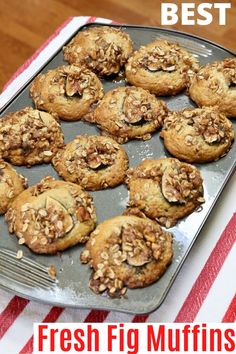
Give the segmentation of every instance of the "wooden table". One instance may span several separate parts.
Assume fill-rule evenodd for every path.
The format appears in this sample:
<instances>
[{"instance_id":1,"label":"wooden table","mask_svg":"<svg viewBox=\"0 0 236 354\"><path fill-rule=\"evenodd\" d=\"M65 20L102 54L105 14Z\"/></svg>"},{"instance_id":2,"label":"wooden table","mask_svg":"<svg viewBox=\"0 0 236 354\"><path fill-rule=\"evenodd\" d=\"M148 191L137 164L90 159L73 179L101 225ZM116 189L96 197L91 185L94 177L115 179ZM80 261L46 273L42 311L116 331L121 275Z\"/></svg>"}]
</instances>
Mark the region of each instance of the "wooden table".
<instances>
[{"instance_id":1,"label":"wooden table","mask_svg":"<svg viewBox=\"0 0 236 354\"><path fill-rule=\"evenodd\" d=\"M161 2L153 0L65 0L0 0L0 46L1 50L0 65L0 92L5 83L22 63L52 34L54 30L70 16L87 15L94 15L112 19L122 23L138 24L156 26L160 26L161 22ZM182 26L180 22L173 26L168 26L173 28L198 35L207 38L228 48L236 51L236 0L231 0L231 10L227 10L227 26L222 26L218 25L218 11L211 11L214 15L214 21L209 26ZM170 0L165 2L171 2L180 5L181 1L174 1ZM218 2L230 2L222 0Z\"/></svg>"}]
</instances>

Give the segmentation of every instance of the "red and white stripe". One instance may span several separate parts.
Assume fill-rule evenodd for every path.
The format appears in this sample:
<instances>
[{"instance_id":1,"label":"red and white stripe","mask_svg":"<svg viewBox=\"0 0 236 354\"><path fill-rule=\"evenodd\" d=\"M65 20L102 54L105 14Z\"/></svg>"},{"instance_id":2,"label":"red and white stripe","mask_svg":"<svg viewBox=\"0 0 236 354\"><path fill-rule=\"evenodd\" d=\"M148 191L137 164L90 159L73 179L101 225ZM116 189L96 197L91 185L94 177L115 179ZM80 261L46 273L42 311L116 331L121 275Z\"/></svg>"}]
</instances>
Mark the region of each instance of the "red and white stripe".
<instances>
[{"instance_id":1,"label":"red and white stripe","mask_svg":"<svg viewBox=\"0 0 236 354\"><path fill-rule=\"evenodd\" d=\"M32 353L33 333L33 322L40 322L161 322L236 322L236 279L235 275L236 243L236 216L235 212L236 176L234 175L229 182L207 222L205 226L194 245L189 256L186 261L161 307L149 315L129 315L115 312L92 310L85 310L65 309L41 304L12 295L0 289L0 353ZM40 67L78 27L89 22L101 22L112 23L108 20L94 17L76 17L68 19L46 42L15 74L0 97L0 107L4 105Z\"/></svg>"}]
</instances>

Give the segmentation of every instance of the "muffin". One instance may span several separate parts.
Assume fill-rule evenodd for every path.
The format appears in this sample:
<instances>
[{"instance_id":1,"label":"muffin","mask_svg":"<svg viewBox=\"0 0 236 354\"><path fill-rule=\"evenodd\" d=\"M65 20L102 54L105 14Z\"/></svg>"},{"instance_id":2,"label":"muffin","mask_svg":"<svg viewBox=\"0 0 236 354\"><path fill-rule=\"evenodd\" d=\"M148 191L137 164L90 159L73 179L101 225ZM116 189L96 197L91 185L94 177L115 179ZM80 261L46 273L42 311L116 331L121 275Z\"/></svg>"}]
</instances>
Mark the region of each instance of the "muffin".
<instances>
[{"instance_id":1,"label":"muffin","mask_svg":"<svg viewBox=\"0 0 236 354\"><path fill-rule=\"evenodd\" d=\"M236 58L229 58L222 61L219 61L207 64L200 69L197 75L195 75L190 86L189 90L189 94L191 98L199 107L208 106L215 106L228 117L232 118L236 117Z\"/></svg>"},{"instance_id":2,"label":"muffin","mask_svg":"<svg viewBox=\"0 0 236 354\"><path fill-rule=\"evenodd\" d=\"M96 75L88 69L79 67L75 65L63 66L50 70L43 74L39 74L34 80L30 89L30 93L34 102L36 107L45 111L55 113L63 120L70 121L75 121L80 120L87 114L92 111L104 94L102 84Z\"/></svg>"},{"instance_id":3,"label":"muffin","mask_svg":"<svg viewBox=\"0 0 236 354\"><path fill-rule=\"evenodd\" d=\"M0 119L0 158L8 161L15 165L25 165L29 167L36 164L49 163L56 152L64 143L64 137L60 125L57 121L55 116L42 111L36 110L30 107L27 107L16 112L9 113Z\"/></svg>"},{"instance_id":4,"label":"muffin","mask_svg":"<svg viewBox=\"0 0 236 354\"><path fill-rule=\"evenodd\" d=\"M81 259L82 263L88 263L93 269L93 273L89 285L92 290L96 293L102 293L106 291L111 297L118 297L125 294L127 288L142 288L157 281L163 274L171 262L173 254L172 235L164 230L155 222L149 219L144 219L134 216L117 216L102 223L95 229L86 245L85 249L81 255Z\"/></svg>"},{"instance_id":5,"label":"muffin","mask_svg":"<svg viewBox=\"0 0 236 354\"><path fill-rule=\"evenodd\" d=\"M15 233L19 239L19 243L28 246L33 252L41 254L55 254L79 243L85 243L88 239L96 224L96 217L94 205L91 196L78 185L72 183L56 180L51 177L45 177L42 181L26 190L16 197L12 203L5 216L7 221L10 233Z\"/></svg>"},{"instance_id":6,"label":"muffin","mask_svg":"<svg viewBox=\"0 0 236 354\"><path fill-rule=\"evenodd\" d=\"M178 221L191 213L204 202L203 193L203 181L200 172L196 167L173 158L162 158L155 160L146 160L142 162L137 166L128 170L127 175L126 183L129 190L129 207L137 209L148 217L157 221L162 225L168 228L175 225Z\"/></svg>"},{"instance_id":7,"label":"muffin","mask_svg":"<svg viewBox=\"0 0 236 354\"><path fill-rule=\"evenodd\" d=\"M178 44L159 39L158 39L142 47L131 56L128 61L125 68L126 77L129 83L135 86L141 87L158 96L166 96L175 95L183 90L188 86L190 79L198 69L198 64L195 58L184 49L179 46Z\"/></svg>"},{"instance_id":8,"label":"muffin","mask_svg":"<svg viewBox=\"0 0 236 354\"><path fill-rule=\"evenodd\" d=\"M147 91L141 88L131 87L119 87L106 93L103 99L99 104L90 117L88 117L88 121L97 124L102 131L102 134L111 136L120 143L124 143L132 139L140 139L147 140L151 138L151 134L158 130L162 125L168 111L165 103L161 100L157 100L155 96L151 94Z\"/></svg>"},{"instance_id":9,"label":"muffin","mask_svg":"<svg viewBox=\"0 0 236 354\"><path fill-rule=\"evenodd\" d=\"M119 29L108 26L100 26L98 27L91 27L78 33L64 49L64 59L71 64L77 64L81 66L84 66L101 76L108 76L113 74L117 74L126 62L133 50L132 42L128 34Z\"/></svg>"},{"instance_id":10,"label":"muffin","mask_svg":"<svg viewBox=\"0 0 236 354\"><path fill-rule=\"evenodd\" d=\"M126 171L128 167L128 157L125 151L117 142L110 138L99 136L78 136L57 153L53 160L54 167L60 176L67 181L68 181L80 184L85 190L98 190L116 186L123 182L126 175Z\"/></svg>"},{"instance_id":11,"label":"muffin","mask_svg":"<svg viewBox=\"0 0 236 354\"><path fill-rule=\"evenodd\" d=\"M199 163L214 161L225 155L230 148L234 139L234 130L231 122L226 117L224 114L210 107L203 107L205 108L190 109L186 109L180 112L171 112L165 122L163 129L160 135L164 140L164 144L167 150L174 156L181 160L192 163L194 162Z\"/></svg>"}]
</instances>

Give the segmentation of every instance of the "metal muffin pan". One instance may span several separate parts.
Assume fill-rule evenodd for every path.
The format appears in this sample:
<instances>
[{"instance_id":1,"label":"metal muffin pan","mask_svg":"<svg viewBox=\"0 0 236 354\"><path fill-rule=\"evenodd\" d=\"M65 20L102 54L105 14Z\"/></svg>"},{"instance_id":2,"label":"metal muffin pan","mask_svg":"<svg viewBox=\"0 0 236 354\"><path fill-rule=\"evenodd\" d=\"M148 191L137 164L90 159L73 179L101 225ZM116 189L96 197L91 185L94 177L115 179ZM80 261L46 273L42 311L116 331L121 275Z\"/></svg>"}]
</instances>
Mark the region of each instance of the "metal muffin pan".
<instances>
[{"instance_id":1,"label":"metal muffin pan","mask_svg":"<svg viewBox=\"0 0 236 354\"><path fill-rule=\"evenodd\" d=\"M81 264L79 258L83 246L79 245L65 251L59 255L47 256L33 254L27 247L18 245L17 238L9 234L4 217L0 217L0 247L14 251L22 249L24 256L47 266L56 265L58 282L54 288L47 289L25 286L16 281L10 280L0 273L0 286L21 296L54 305L81 308L91 308L113 310L139 314L151 312L160 306L172 284L190 250L218 198L234 169L236 158L236 143L225 157L216 162L198 165L204 180L204 192L206 203L200 208L180 222L170 230L174 235L174 256L173 261L161 279L152 285L142 289L128 290L126 298L111 299L107 296L95 295L88 287L91 271L88 266ZM208 41L183 33L158 28L123 25L122 26L110 25L114 27L120 27L129 34L136 48L153 40L158 37L169 38L188 48L193 54L197 55L201 64L223 59L227 57L233 57L234 53ZM95 203L99 222L120 214L124 211L128 200L128 190L122 185L115 188L91 193ZM157 131L149 141L131 141L123 145L128 154L131 168L145 159L158 158L165 156L170 156L164 148L163 144ZM78 134L100 134L96 126L81 122L61 122L66 144ZM49 175L59 178L52 166L44 164L30 168L22 167L15 167L18 171L27 177L30 185L37 183L43 177ZM18 110L24 107L33 105L29 92L30 81L0 112L1 116L9 112ZM184 92L176 96L163 98L171 110L180 110L186 107L196 107ZM40 69L41 73L64 64L62 50L52 54L52 58ZM102 80L104 88L106 92L118 86L124 86L125 82L123 78L116 80ZM61 48L79 31L92 26L102 24L88 24L78 29L66 43L62 43ZM233 121L234 129L236 126L236 121Z\"/></svg>"}]
</instances>

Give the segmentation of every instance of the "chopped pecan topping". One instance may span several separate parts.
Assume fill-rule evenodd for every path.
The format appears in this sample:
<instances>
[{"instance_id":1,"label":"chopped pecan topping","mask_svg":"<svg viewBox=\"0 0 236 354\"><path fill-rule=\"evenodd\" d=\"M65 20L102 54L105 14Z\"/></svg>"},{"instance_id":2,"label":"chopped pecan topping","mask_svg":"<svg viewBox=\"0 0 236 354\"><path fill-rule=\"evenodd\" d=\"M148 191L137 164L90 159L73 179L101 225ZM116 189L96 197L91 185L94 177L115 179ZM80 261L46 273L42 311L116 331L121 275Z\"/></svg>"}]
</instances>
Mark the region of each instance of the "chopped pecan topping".
<instances>
[{"instance_id":1,"label":"chopped pecan topping","mask_svg":"<svg viewBox=\"0 0 236 354\"><path fill-rule=\"evenodd\" d=\"M32 196L37 196L41 194L47 190L51 188L50 185L51 182L55 180L54 178L50 176L46 176L46 177L42 179L39 183L32 188L31 192Z\"/></svg>"},{"instance_id":2,"label":"chopped pecan topping","mask_svg":"<svg viewBox=\"0 0 236 354\"><path fill-rule=\"evenodd\" d=\"M63 95L66 93L67 96L72 97L77 95L82 97L85 92L91 96L95 96L98 94L97 91L98 89L95 77L93 73L86 69L81 69L73 65L69 67L62 67L59 73L61 76L61 88L62 86L61 94Z\"/></svg>"},{"instance_id":3,"label":"chopped pecan topping","mask_svg":"<svg viewBox=\"0 0 236 354\"><path fill-rule=\"evenodd\" d=\"M78 167L81 169L85 168L89 168L93 170L110 166L115 162L117 154L118 147L110 143L96 140L89 140L86 144L82 144L78 141L77 145L75 149L72 153L67 156L66 165L69 171L72 173L76 170L78 174Z\"/></svg>"},{"instance_id":4,"label":"chopped pecan topping","mask_svg":"<svg viewBox=\"0 0 236 354\"><path fill-rule=\"evenodd\" d=\"M146 121L150 121L154 118L153 115L153 111L150 101L149 103L147 99L140 98L130 94L131 95L127 96L124 100L123 107L123 117L126 122L132 124L140 122L143 120Z\"/></svg>"},{"instance_id":5,"label":"chopped pecan topping","mask_svg":"<svg viewBox=\"0 0 236 354\"><path fill-rule=\"evenodd\" d=\"M140 65L146 68L152 72L163 71L172 71L176 70L176 64L178 63L180 56L180 51L175 49L171 51L170 49L166 50L166 48L164 49L159 48L161 47L156 46L156 47L145 55L139 62Z\"/></svg>"},{"instance_id":6,"label":"chopped pecan topping","mask_svg":"<svg viewBox=\"0 0 236 354\"><path fill-rule=\"evenodd\" d=\"M83 65L100 74L108 75L119 72L120 68L127 60L132 51L132 43L127 33L124 32L119 29L103 27L98 27L96 28L91 28L81 32L76 36L72 40L64 49L64 58L71 63L77 63Z\"/></svg>"},{"instance_id":7,"label":"chopped pecan topping","mask_svg":"<svg viewBox=\"0 0 236 354\"><path fill-rule=\"evenodd\" d=\"M133 266L141 266L152 261L152 251L147 245L145 241L141 232L137 230L130 227L123 230L122 237L122 247L124 252L127 252L127 263Z\"/></svg>"},{"instance_id":8,"label":"chopped pecan topping","mask_svg":"<svg viewBox=\"0 0 236 354\"><path fill-rule=\"evenodd\" d=\"M226 91L228 86L229 89L235 90L236 80L236 62L235 58L229 58L231 59L226 59L222 61L211 63L207 65L200 70L196 76L196 80L207 80L207 84L210 89L216 93L220 95Z\"/></svg>"},{"instance_id":9,"label":"chopped pecan topping","mask_svg":"<svg viewBox=\"0 0 236 354\"><path fill-rule=\"evenodd\" d=\"M193 196L199 188L201 184L201 179L196 169L186 164L174 164L166 168L163 174L162 178L162 182L161 186L163 195L169 202L176 202L184 204L189 200L191 200Z\"/></svg>"},{"instance_id":10,"label":"chopped pecan topping","mask_svg":"<svg viewBox=\"0 0 236 354\"><path fill-rule=\"evenodd\" d=\"M181 114L177 112L174 112L169 115L165 121L164 130L172 129L173 128L179 131L187 125L192 126L194 129L197 135L201 135L205 142L209 144L218 143L224 143L230 138L231 134L231 126L227 122L226 117L221 113L212 109L208 109L204 108L205 109L184 110ZM187 145L192 145L193 141L193 136L187 135L185 139Z\"/></svg>"},{"instance_id":11,"label":"chopped pecan topping","mask_svg":"<svg viewBox=\"0 0 236 354\"><path fill-rule=\"evenodd\" d=\"M147 179L151 179L158 182L162 180L161 179L163 174L163 169L161 164L160 164L156 166L151 166L153 167L149 169L141 168L134 169L130 168L127 172L126 183L128 184L131 178L138 178ZM148 184L146 184L146 187L144 184L144 188L148 188Z\"/></svg>"},{"instance_id":12,"label":"chopped pecan topping","mask_svg":"<svg viewBox=\"0 0 236 354\"><path fill-rule=\"evenodd\" d=\"M137 62L137 66L142 67L152 72L164 71L165 72L172 72L179 69L182 73L185 72L191 74L189 71L191 67L194 72L197 66L195 59L186 53L184 53L178 45L174 43L170 43L165 41L148 50L144 47L140 49L144 54Z\"/></svg>"},{"instance_id":13,"label":"chopped pecan topping","mask_svg":"<svg viewBox=\"0 0 236 354\"><path fill-rule=\"evenodd\" d=\"M5 162L0 162L0 184L4 184L4 188L2 185L2 192L6 198L11 199L15 197L16 192L14 184L14 182ZM21 175L19 174L18 173L16 178L20 180L18 181L21 182L22 188L27 188L27 179Z\"/></svg>"},{"instance_id":14,"label":"chopped pecan topping","mask_svg":"<svg viewBox=\"0 0 236 354\"><path fill-rule=\"evenodd\" d=\"M108 42L102 38L99 38L96 42L97 45L95 57L95 58L92 59L97 59L98 62L103 63L109 64L110 66L115 65L117 65L117 61L121 61L122 59L122 55L121 57L122 52L122 48L114 43L110 42Z\"/></svg>"},{"instance_id":15,"label":"chopped pecan topping","mask_svg":"<svg viewBox=\"0 0 236 354\"><path fill-rule=\"evenodd\" d=\"M86 66L93 70L102 74L110 74L111 71L115 73L119 71L120 67L125 63L127 59L123 52L122 48L118 45L114 43L106 41L102 38L98 38L95 42L96 44L95 48L88 53L84 58L84 62Z\"/></svg>"},{"instance_id":16,"label":"chopped pecan topping","mask_svg":"<svg viewBox=\"0 0 236 354\"><path fill-rule=\"evenodd\" d=\"M12 233L14 232L14 227L16 216L15 210L11 208L10 207L7 211L6 215L5 213L5 218L8 224L9 232Z\"/></svg>"},{"instance_id":17,"label":"chopped pecan topping","mask_svg":"<svg viewBox=\"0 0 236 354\"><path fill-rule=\"evenodd\" d=\"M230 126L226 125L225 117L221 114L217 112L207 112L200 117L196 117L194 127L197 129L198 133L202 135L205 141L209 144L216 143L225 142L225 139L228 137L229 133L229 127Z\"/></svg>"}]
</instances>

